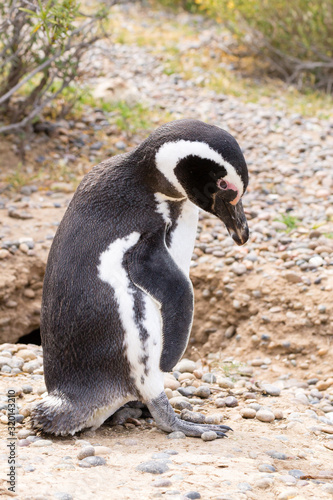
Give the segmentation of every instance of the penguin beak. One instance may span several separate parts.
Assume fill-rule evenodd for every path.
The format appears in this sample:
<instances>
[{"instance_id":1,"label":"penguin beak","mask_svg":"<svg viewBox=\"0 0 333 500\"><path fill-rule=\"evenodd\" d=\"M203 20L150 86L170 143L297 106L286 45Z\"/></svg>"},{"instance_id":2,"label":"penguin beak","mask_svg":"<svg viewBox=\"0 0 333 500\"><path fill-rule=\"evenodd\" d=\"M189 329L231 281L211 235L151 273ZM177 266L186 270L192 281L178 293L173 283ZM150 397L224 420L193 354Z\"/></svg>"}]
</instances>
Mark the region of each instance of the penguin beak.
<instances>
[{"instance_id":1,"label":"penguin beak","mask_svg":"<svg viewBox=\"0 0 333 500\"><path fill-rule=\"evenodd\" d=\"M223 198L217 194L215 198L214 205L214 212L217 217L224 223L230 235L237 244L238 245L242 245L246 243L249 237L249 230L245 214L243 208L241 199L236 205L232 205L230 202L223 200Z\"/></svg>"}]
</instances>

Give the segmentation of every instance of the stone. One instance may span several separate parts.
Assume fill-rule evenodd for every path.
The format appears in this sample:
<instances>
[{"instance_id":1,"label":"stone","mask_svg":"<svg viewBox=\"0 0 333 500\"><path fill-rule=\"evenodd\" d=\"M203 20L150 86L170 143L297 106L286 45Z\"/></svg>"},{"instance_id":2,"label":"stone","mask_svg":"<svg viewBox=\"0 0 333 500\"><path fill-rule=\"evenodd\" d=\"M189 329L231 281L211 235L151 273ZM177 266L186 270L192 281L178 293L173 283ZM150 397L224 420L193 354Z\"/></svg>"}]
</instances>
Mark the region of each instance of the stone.
<instances>
[{"instance_id":1,"label":"stone","mask_svg":"<svg viewBox=\"0 0 333 500\"><path fill-rule=\"evenodd\" d=\"M202 375L202 380L203 382L212 384L216 383L216 376L214 374L210 373L206 373Z\"/></svg>"},{"instance_id":2,"label":"stone","mask_svg":"<svg viewBox=\"0 0 333 500\"><path fill-rule=\"evenodd\" d=\"M50 440L40 439L40 440L32 442L31 445L33 447L41 447L50 446L54 443Z\"/></svg>"},{"instance_id":3,"label":"stone","mask_svg":"<svg viewBox=\"0 0 333 500\"><path fill-rule=\"evenodd\" d=\"M216 439L217 439L217 435L215 431L206 431L201 434L201 439L204 441L212 441Z\"/></svg>"},{"instance_id":4,"label":"stone","mask_svg":"<svg viewBox=\"0 0 333 500\"><path fill-rule=\"evenodd\" d=\"M261 478L255 482L255 487L261 489L266 489L271 487L274 481L274 478Z\"/></svg>"},{"instance_id":5,"label":"stone","mask_svg":"<svg viewBox=\"0 0 333 500\"><path fill-rule=\"evenodd\" d=\"M302 281L302 277L299 275L293 272L289 271L284 274L285 279L289 282L292 283L299 283Z\"/></svg>"},{"instance_id":6,"label":"stone","mask_svg":"<svg viewBox=\"0 0 333 500\"><path fill-rule=\"evenodd\" d=\"M157 461L147 461L149 462L144 462L138 465L136 468L137 471L150 473L153 474L162 474L168 471L169 469L168 465L166 463Z\"/></svg>"},{"instance_id":7,"label":"stone","mask_svg":"<svg viewBox=\"0 0 333 500\"><path fill-rule=\"evenodd\" d=\"M200 413L190 411L186 409L185 409L181 412L180 416L183 420L195 423L201 424L205 423L205 415L204 415Z\"/></svg>"},{"instance_id":8,"label":"stone","mask_svg":"<svg viewBox=\"0 0 333 500\"><path fill-rule=\"evenodd\" d=\"M233 396L227 396L225 399L225 403L227 407L234 407L238 406L238 402L236 398Z\"/></svg>"},{"instance_id":9,"label":"stone","mask_svg":"<svg viewBox=\"0 0 333 500\"><path fill-rule=\"evenodd\" d=\"M95 448L92 446L83 446L79 452L78 451L77 457L80 461L81 460L90 456L94 456L95 454Z\"/></svg>"},{"instance_id":10,"label":"stone","mask_svg":"<svg viewBox=\"0 0 333 500\"><path fill-rule=\"evenodd\" d=\"M210 415L207 415L205 418L205 422L206 424L215 425L219 425L221 422L221 415L219 414L214 414Z\"/></svg>"},{"instance_id":11,"label":"stone","mask_svg":"<svg viewBox=\"0 0 333 500\"><path fill-rule=\"evenodd\" d=\"M298 490L294 488L289 488L291 489L284 490L278 494L277 499L278 500L288 500L297 496L298 494Z\"/></svg>"},{"instance_id":12,"label":"stone","mask_svg":"<svg viewBox=\"0 0 333 500\"><path fill-rule=\"evenodd\" d=\"M219 398L218 397L215 401L215 404L217 408L221 408L226 407L226 404L225 399Z\"/></svg>"},{"instance_id":13,"label":"stone","mask_svg":"<svg viewBox=\"0 0 333 500\"><path fill-rule=\"evenodd\" d=\"M184 496L185 499L189 499L193 500L200 499L201 497L200 493L196 491L192 491L185 493Z\"/></svg>"},{"instance_id":14,"label":"stone","mask_svg":"<svg viewBox=\"0 0 333 500\"><path fill-rule=\"evenodd\" d=\"M256 414L256 411L254 409L250 408L243 408L240 412L240 413L242 417L247 419L251 419L255 418Z\"/></svg>"},{"instance_id":15,"label":"stone","mask_svg":"<svg viewBox=\"0 0 333 500\"><path fill-rule=\"evenodd\" d=\"M172 485L172 481L169 479L165 478L161 478L161 479L156 480L151 483L153 487L168 487Z\"/></svg>"},{"instance_id":16,"label":"stone","mask_svg":"<svg viewBox=\"0 0 333 500\"><path fill-rule=\"evenodd\" d=\"M179 381L178 381L172 376L168 374L166 374L164 378L164 387L167 388L171 389L173 392L173 390L177 390L181 385Z\"/></svg>"},{"instance_id":17,"label":"stone","mask_svg":"<svg viewBox=\"0 0 333 500\"><path fill-rule=\"evenodd\" d=\"M258 469L260 472L269 473L273 473L277 471L275 467L273 465L264 463L264 464L259 465Z\"/></svg>"},{"instance_id":18,"label":"stone","mask_svg":"<svg viewBox=\"0 0 333 500\"><path fill-rule=\"evenodd\" d=\"M189 372L189 373L193 373L196 368L196 364L195 362L188 359L184 358L176 365L175 370L176 370L182 373Z\"/></svg>"},{"instance_id":19,"label":"stone","mask_svg":"<svg viewBox=\"0 0 333 500\"><path fill-rule=\"evenodd\" d=\"M266 452L264 452L272 458L274 459L281 460L287 460L287 455L281 452L279 452L275 450L270 450Z\"/></svg>"},{"instance_id":20,"label":"stone","mask_svg":"<svg viewBox=\"0 0 333 500\"><path fill-rule=\"evenodd\" d=\"M103 457L97 456L89 456L85 458L81 460L80 459L79 466L81 467L85 467L89 468L90 467L94 467L99 466L106 465L106 461Z\"/></svg>"},{"instance_id":21,"label":"stone","mask_svg":"<svg viewBox=\"0 0 333 500\"><path fill-rule=\"evenodd\" d=\"M281 389L271 384L264 384L262 385L263 393L266 394L267 394L271 396L279 396L281 392Z\"/></svg>"},{"instance_id":22,"label":"stone","mask_svg":"<svg viewBox=\"0 0 333 500\"><path fill-rule=\"evenodd\" d=\"M261 421L264 422L271 422L275 420L275 416L274 416L273 412L264 409L260 409L256 414L256 418Z\"/></svg>"},{"instance_id":23,"label":"stone","mask_svg":"<svg viewBox=\"0 0 333 500\"><path fill-rule=\"evenodd\" d=\"M233 383L230 379L226 378L221 378L220 376L217 380L218 385L222 388L228 389L232 389L234 388L234 384Z\"/></svg>"},{"instance_id":24,"label":"stone","mask_svg":"<svg viewBox=\"0 0 333 500\"><path fill-rule=\"evenodd\" d=\"M210 388L207 386L200 386L194 391L193 395L197 397L199 397L205 399L209 397L211 393Z\"/></svg>"},{"instance_id":25,"label":"stone","mask_svg":"<svg viewBox=\"0 0 333 500\"><path fill-rule=\"evenodd\" d=\"M186 436L183 432L179 431L175 431L167 435L167 438L170 439L185 439L186 437Z\"/></svg>"},{"instance_id":26,"label":"stone","mask_svg":"<svg viewBox=\"0 0 333 500\"><path fill-rule=\"evenodd\" d=\"M9 251L5 249L0 249L0 260L2 260L7 258L11 255Z\"/></svg>"},{"instance_id":27,"label":"stone","mask_svg":"<svg viewBox=\"0 0 333 500\"><path fill-rule=\"evenodd\" d=\"M246 273L247 271L247 269L245 265L241 263L236 263L236 262L232 264L231 269L237 276L240 276Z\"/></svg>"}]
</instances>

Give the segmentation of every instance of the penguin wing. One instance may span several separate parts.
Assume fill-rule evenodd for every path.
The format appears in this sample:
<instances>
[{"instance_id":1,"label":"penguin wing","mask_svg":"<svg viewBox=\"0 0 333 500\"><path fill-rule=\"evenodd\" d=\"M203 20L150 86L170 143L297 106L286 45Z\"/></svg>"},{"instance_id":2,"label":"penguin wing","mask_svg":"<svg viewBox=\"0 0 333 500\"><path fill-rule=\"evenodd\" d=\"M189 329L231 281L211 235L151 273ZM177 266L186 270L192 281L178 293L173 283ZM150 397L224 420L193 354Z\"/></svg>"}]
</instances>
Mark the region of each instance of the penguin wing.
<instances>
[{"instance_id":1,"label":"penguin wing","mask_svg":"<svg viewBox=\"0 0 333 500\"><path fill-rule=\"evenodd\" d=\"M171 371L183 354L187 346L193 317L193 294L192 285L188 277L182 272L173 259L168 250L165 243L165 231L142 236L136 245L126 253L125 261L131 281L139 288L159 303L162 320L162 328L163 346L160 361L160 369L164 372Z\"/></svg>"}]
</instances>

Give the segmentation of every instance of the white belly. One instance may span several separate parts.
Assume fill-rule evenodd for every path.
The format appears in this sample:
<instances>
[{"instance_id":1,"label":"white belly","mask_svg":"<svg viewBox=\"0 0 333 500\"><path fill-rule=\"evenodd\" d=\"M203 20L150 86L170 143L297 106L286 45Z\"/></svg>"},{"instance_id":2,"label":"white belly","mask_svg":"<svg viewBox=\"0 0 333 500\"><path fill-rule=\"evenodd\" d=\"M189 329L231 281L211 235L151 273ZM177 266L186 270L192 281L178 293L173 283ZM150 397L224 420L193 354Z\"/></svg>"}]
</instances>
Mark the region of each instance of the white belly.
<instances>
[{"instance_id":1,"label":"white belly","mask_svg":"<svg viewBox=\"0 0 333 500\"><path fill-rule=\"evenodd\" d=\"M187 277L189 274L190 264L195 242L198 222L198 207L188 200L183 204L182 212L177 221L176 227L172 233L171 243L169 249L171 255L178 266L184 273Z\"/></svg>"}]
</instances>

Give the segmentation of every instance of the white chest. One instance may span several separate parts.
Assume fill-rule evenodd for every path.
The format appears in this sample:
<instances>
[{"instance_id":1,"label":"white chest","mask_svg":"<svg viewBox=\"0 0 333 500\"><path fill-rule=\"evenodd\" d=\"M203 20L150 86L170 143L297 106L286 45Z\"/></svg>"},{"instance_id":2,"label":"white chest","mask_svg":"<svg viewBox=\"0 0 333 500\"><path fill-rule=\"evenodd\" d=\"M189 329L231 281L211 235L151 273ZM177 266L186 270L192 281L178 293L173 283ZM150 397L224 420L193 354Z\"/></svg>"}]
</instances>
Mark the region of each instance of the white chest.
<instances>
[{"instance_id":1,"label":"white chest","mask_svg":"<svg viewBox=\"0 0 333 500\"><path fill-rule=\"evenodd\" d=\"M181 214L177 220L177 224L172 233L171 242L169 247L169 251L176 263L187 277L189 274L190 264L196 237L198 218L198 207L188 200L183 205Z\"/></svg>"}]
</instances>

